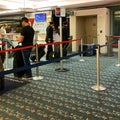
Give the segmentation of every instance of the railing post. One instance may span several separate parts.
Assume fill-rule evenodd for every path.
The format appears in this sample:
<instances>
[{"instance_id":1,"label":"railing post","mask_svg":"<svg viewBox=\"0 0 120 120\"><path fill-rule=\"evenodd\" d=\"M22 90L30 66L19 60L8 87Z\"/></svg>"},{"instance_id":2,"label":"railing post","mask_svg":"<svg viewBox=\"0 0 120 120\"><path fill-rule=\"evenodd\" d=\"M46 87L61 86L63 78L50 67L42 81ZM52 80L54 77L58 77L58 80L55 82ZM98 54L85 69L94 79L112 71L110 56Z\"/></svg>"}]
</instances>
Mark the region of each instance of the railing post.
<instances>
[{"instance_id":1,"label":"railing post","mask_svg":"<svg viewBox=\"0 0 120 120\"><path fill-rule=\"evenodd\" d=\"M39 76L39 66L37 66L36 69L36 76L32 78L34 79L32 80L40 80L44 78L41 76ZM39 62L38 57L38 45L37 44L35 45L36 49L35 47L36 51L36 63L38 63Z\"/></svg>"},{"instance_id":2,"label":"railing post","mask_svg":"<svg viewBox=\"0 0 120 120\"><path fill-rule=\"evenodd\" d=\"M83 39L81 37L81 50L80 61L85 61L83 58Z\"/></svg>"},{"instance_id":3,"label":"railing post","mask_svg":"<svg viewBox=\"0 0 120 120\"><path fill-rule=\"evenodd\" d=\"M9 67L8 56L8 52L5 52L5 70L9 70L8 65ZM5 49L8 50L8 44L9 43L5 42Z\"/></svg>"},{"instance_id":4,"label":"railing post","mask_svg":"<svg viewBox=\"0 0 120 120\"><path fill-rule=\"evenodd\" d=\"M65 72L70 71L68 69L64 68L63 67L63 60L60 60L60 68L55 69L55 71L61 72ZM60 26L60 42L62 42L62 17L60 17L59 20L60 24L59 22ZM63 48L61 43L60 46L60 57L63 57Z\"/></svg>"},{"instance_id":5,"label":"railing post","mask_svg":"<svg viewBox=\"0 0 120 120\"><path fill-rule=\"evenodd\" d=\"M97 85L93 86L92 85L92 89L96 90L97 91L105 90L106 88L105 87L100 85L100 45L98 45L97 48L97 61L96 59L97 65Z\"/></svg>"},{"instance_id":6,"label":"railing post","mask_svg":"<svg viewBox=\"0 0 120 120\"><path fill-rule=\"evenodd\" d=\"M115 65L119 67L120 65L120 39L119 37L118 44L118 63L119 64Z\"/></svg>"}]
</instances>

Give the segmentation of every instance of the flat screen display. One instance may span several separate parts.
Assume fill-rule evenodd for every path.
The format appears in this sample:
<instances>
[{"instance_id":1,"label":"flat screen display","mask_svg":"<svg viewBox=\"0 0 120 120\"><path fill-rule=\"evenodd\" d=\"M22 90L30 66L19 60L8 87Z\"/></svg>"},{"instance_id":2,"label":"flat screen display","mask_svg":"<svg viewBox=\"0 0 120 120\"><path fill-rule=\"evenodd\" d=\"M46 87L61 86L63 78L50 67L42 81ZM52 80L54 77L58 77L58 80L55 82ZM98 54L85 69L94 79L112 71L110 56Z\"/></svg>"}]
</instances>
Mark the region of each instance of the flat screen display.
<instances>
[{"instance_id":1,"label":"flat screen display","mask_svg":"<svg viewBox=\"0 0 120 120\"><path fill-rule=\"evenodd\" d=\"M35 14L35 21L38 22L45 22L46 20L46 13L38 13L40 14Z\"/></svg>"}]
</instances>

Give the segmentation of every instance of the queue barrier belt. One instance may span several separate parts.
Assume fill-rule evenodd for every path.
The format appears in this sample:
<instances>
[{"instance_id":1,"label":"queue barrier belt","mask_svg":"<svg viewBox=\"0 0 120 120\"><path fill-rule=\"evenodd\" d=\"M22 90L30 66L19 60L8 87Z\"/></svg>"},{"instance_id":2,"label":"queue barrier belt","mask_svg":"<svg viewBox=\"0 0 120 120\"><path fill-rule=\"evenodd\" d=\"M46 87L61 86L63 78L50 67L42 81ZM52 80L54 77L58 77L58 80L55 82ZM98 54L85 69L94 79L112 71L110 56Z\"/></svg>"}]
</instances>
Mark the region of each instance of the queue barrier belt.
<instances>
[{"instance_id":1,"label":"queue barrier belt","mask_svg":"<svg viewBox=\"0 0 120 120\"><path fill-rule=\"evenodd\" d=\"M32 45L30 46L23 46L19 48L14 48L6 50L1 50L0 53L9 52L20 50L22 50L32 48L36 46L37 45ZM76 39L74 40L69 40L61 42L56 42L45 44L38 44L38 46L43 46L54 45L66 43L69 43L81 40L82 39Z\"/></svg>"},{"instance_id":2,"label":"queue barrier belt","mask_svg":"<svg viewBox=\"0 0 120 120\"><path fill-rule=\"evenodd\" d=\"M3 76L7 74L18 72L29 69L40 66L52 63L58 60L60 60L73 57L84 53L85 52L87 52L85 51L81 51L83 52L79 52L71 54L66 56L51 60L41 62L37 63L27 66L25 66L17 68L4 71L2 71L0 72L0 76ZM67 42L67 43L80 40L81 39L77 39L75 40L71 40L62 42L58 42L47 44L40 44L37 46L43 46L57 44L62 44ZM10 51L21 50L29 48L33 48L35 45L34 46L30 46L18 48L14 48L9 50L4 50L0 51L1 52L7 52L5 51L9 52ZM104 47L114 43L117 41L115 39L114 41L105 43L104 45L100 45L100 47ZM93 50L94 49L88 49L88 50L86 51ZM97 50L97 47L96 48Z\"/></svg>"}]
</instances>

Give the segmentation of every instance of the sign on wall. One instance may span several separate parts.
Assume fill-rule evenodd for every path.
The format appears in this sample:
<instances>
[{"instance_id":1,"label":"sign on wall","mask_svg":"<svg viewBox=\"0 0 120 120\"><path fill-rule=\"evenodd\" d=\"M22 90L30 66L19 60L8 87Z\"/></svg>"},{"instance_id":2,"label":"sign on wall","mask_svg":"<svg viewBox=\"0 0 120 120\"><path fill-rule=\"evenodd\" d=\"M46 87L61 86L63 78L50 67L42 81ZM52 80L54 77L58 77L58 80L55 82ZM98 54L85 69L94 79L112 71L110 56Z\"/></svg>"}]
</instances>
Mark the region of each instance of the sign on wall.
<instances>
[{"instance_id":1,"label":"sign on wall","mask_svg":"<svg viewBox=\"0 0 120 120\"><path fill-rule=\"evenodd\" d=\"M48 22L34 22L33 27L35 31L39 31L40 33L45 34L46 33L47 23Z\"/></svg>"},{"instance_id":2,"label":"sign on wall","mask_svg":"<svg viewBox=\"0 0 120 120\"><path fill-rule=\"evenodd\" d=\"M65 17L66 15L66 10L63 8L56 8L55 11L55 16L58 17Z\"/></svg>"}]
</instances>

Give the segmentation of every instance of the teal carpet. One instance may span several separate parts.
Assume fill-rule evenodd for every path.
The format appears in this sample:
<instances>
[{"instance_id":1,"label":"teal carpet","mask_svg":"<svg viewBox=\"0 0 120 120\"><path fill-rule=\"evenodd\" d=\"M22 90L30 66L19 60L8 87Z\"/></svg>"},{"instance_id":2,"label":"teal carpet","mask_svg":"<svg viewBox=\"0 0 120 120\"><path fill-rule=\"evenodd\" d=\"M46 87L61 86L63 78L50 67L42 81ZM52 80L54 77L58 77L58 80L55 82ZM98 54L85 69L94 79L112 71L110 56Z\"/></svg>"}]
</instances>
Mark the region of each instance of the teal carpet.
<instances>
[{"instance_id":1,"label":"teal carpet","mask_svg":"<svg viewBox=\"0 0 120 120\"><path fill-rule=\"evenodd\" d=\"M57 120L120 120L120 67L116 67L117 61L117 57L116 55L112 57L101 56L100 62L101 66L100 79L100 83L107 89L104 91L96 91L91 88L94 85L96 85L97 78L96 73L96 57L94 56L88 57L84 57L85 62L80 62L80 57L78 56L63 61L63 67L70 70L66 72L58 72L54 70L62 66L58 63L53 63L39 67L39 75L45 77L41 80L35 81L36 80L31 80L26 83L22 84L17 83L19 87L12 88L12 90L7 91L0 96L0 120ZM32 69L34 75L35 75L36 69Z\"/></svg>"}]
</instances>

